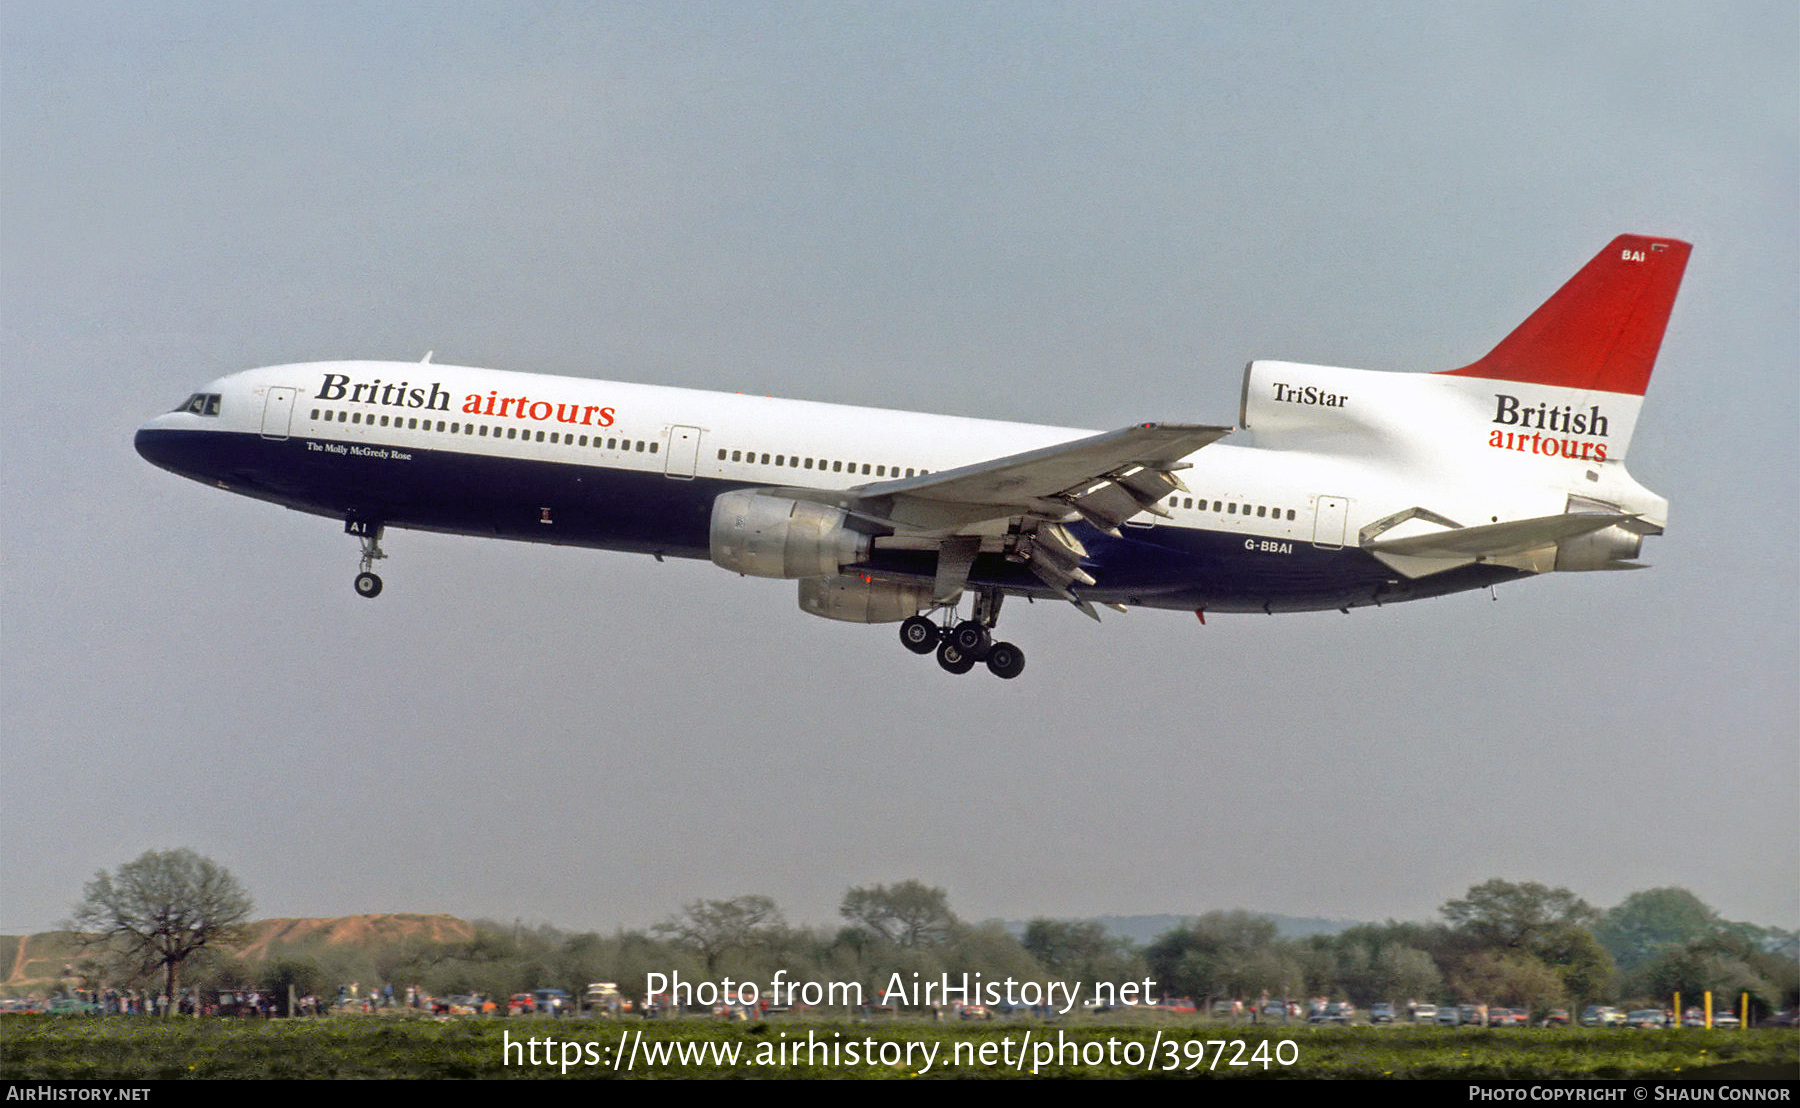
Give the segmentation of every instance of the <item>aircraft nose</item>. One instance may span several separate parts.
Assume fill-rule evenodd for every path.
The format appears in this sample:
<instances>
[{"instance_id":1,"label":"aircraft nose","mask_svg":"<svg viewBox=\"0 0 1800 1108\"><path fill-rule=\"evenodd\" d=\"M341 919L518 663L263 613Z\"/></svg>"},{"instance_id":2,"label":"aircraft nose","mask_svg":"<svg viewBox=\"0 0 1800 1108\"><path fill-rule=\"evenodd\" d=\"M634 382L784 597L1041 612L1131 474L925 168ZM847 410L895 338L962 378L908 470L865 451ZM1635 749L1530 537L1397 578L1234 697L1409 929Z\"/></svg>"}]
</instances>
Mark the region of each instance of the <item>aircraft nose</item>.
<instances>
[{"instance_id":1,"label":"aircraft nose","mask_svg":"<svg viewBox=\"0 0 1800 1108\"><path fill-rule=\"evenodd\" d=\"M134 435L134 448L145 460L158 467L183 475L191 475L193 471L192 440L195 436L160 426L159 418L141 426Z\"/></svg>"},{"instance_id":2,"label":"aircraft nose","mask_svg":"<svg viewBox=\"0 0 1800 1108\"><path fill-rule=\"evenodd\" d=\"M131 446L135 446L139 455L151 465L166 469L174 469L169 462L169 444L167 444L167 432L160 432L147 423L137 429L137 435L131 439Z\"/></svg>"}]
</instances>

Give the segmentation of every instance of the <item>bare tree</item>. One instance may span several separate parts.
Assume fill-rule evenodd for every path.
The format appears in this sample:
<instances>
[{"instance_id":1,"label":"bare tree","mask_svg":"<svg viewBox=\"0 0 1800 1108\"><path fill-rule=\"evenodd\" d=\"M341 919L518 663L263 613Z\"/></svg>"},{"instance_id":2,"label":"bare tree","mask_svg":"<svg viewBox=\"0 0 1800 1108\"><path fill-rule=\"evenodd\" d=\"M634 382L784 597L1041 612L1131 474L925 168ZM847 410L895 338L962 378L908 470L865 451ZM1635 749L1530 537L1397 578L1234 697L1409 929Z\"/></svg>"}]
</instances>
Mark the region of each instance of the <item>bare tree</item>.
<instances>
[{"instance_id":1,"label":"bare tree","mask_svg":"<svg viewBox=\"0 0 1800 1108\"><path fill-rule=\"evenodd\" d=\"M704 958L709 976L716 973L721 957L733 951L768 944L786 925L776 904L768 897L752 895L728 900L698 900L686 905L681 915L655 925L653 930L697 951Z\"/></svg>"},{"instance_id":2,"label":"bare tree","mask_svg":"<svg viewBox=\"0 0 1800 1108\"><path fill-rule=\"evenodd\" d=\"M958 923L948 904L946 890L927 886L914 878L890 886L855 887L849 890L840 906L840 915L859 923L869 930L900 946L926 946L947 942Z\"/></svg>"},{"instance_id":3,"label":"bare tree","mask_svg":"<svg viewBox=\"0 0 1800 1108\"><path fill-rule=\"evenodd\" d=\"M75 908L72 926L135 963L139 973L162 972L172 1012L181 965L201 950L234 942L253 907L250 896L226 868L186 848L169 851L151 851L109 873L101 871L85 886L83 899Z\"/></svg>"}]
</instances>

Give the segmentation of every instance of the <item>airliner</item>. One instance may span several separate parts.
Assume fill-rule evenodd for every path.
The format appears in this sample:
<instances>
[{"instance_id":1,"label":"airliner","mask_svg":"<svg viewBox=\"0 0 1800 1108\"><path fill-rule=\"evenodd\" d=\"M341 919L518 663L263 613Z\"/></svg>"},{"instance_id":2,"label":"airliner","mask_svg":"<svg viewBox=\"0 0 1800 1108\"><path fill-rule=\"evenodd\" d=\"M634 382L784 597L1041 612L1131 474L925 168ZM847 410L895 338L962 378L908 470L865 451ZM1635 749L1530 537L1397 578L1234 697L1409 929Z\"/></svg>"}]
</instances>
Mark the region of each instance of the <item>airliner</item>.
<instances>
[{"instance_id":1,"label":"airliner","mask_svg":"<svg viewBox=\"0 0 1800 1108\"><path fill-rule=\"evenodd\" d=\"M225 490L337 520L362 544L355 592L372 600L384 587L374 568L389 527L703 559L743 576L797 580L799 608L814 616L859 623L898 623L903 646L958 674L982 665L1002 679L1020 675L1024 652L993 634L1006 596L1067 602L1096 620L1101 608L1273 613L1354 608L1438 596L1549 572L1636 569L1643 537L1663 533L1668 502L1635 482L1624 467L1629 443L1691 247L1670 238L1619 236L1484 357L1462 368L1432 373L1374 371L1258 359L1246 366L1236 427L1155 421L1104 432L439 364L378 361L309 362L254 369L216 379L137 431L135 449L154 465Z\"/></svg>"}]
</instances>

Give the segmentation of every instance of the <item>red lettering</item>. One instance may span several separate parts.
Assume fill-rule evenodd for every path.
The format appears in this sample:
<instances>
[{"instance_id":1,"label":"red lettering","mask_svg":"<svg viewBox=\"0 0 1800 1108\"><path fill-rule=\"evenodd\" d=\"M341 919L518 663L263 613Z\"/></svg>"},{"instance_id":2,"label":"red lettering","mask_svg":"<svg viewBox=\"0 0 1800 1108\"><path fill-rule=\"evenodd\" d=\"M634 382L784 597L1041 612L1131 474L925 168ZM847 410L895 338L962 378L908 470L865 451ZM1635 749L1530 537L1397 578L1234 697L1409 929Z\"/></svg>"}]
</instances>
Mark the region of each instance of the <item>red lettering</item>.
<instances>
[{"instance_id":1,"label":"red lettering","mask_svg":"<svg viewBox=\"0 0 1800 1108\"><path fill-rule=\"evenodd\" d=\"M600 419L599 426L612 426L614 422L615 409L610 407L606 407L599 410Z\"/></svg>"},{"instance_id":2,"label":"red lettering","mask_svg":"<svg viewBox=\"0 0 1800 1108\"><path fill-rule=\"evenodd\" d=\"M461 410L466 414L482 414L481 398L476 394L470 394Z\"/></svg>"},{"instance_id":3,"label":"red lettering","mask_svg":"<svg viewBox=\"0 0 1800 1108\"><path fill-rule=\"evenodd\" d=\"M540 401L530 405L529 412L530 418L541 421L548 418L553 406L547 402ZM524 401L521 400L521 414L524 414Z\"/></svg>"},{"instance_id":4,"label":"red lettering","mask_svg":"<svg viewBox=\"0 0 1800 1108\"><path fill-rule=\"evenodd\" d=\"M507 409L518 398L506 398L500 401L500 405L498 415L503 417L508 414Z\"/></svg>"}]
</instances>

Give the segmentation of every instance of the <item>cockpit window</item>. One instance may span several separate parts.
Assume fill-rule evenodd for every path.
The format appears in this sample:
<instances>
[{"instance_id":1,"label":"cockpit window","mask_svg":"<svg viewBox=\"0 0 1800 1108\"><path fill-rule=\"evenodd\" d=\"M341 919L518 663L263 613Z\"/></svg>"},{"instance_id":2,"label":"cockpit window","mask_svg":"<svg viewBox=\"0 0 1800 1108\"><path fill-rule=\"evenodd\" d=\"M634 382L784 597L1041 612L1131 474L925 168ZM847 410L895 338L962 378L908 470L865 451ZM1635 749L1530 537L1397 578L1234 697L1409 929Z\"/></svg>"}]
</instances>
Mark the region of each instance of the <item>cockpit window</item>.
<instances>
[{"instance_id":1,"label":"cockpit window","mask_svg":"<svg viewBox=\"0 0 1800 1108\"><path fill-rule=\"evenodd\" d=\"M194 393L173 411L184 412L204 416L216 416L220 415L221 394L214 394Z\"/></svg>"}]
</instances>

